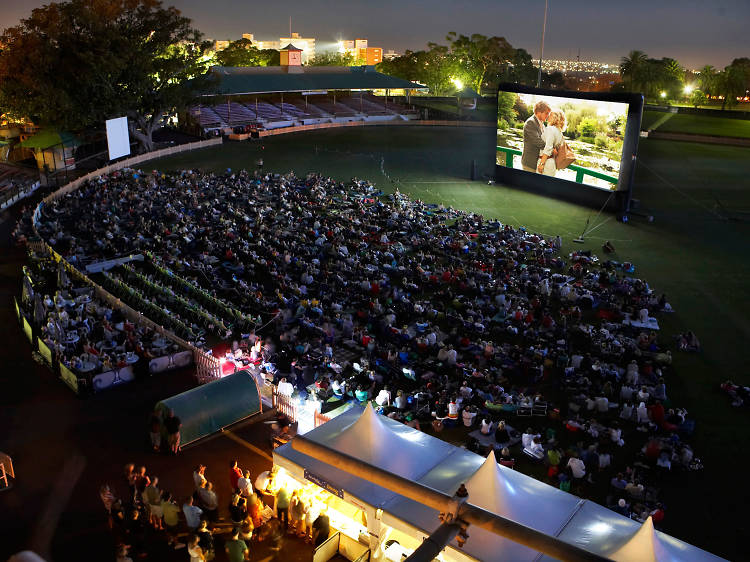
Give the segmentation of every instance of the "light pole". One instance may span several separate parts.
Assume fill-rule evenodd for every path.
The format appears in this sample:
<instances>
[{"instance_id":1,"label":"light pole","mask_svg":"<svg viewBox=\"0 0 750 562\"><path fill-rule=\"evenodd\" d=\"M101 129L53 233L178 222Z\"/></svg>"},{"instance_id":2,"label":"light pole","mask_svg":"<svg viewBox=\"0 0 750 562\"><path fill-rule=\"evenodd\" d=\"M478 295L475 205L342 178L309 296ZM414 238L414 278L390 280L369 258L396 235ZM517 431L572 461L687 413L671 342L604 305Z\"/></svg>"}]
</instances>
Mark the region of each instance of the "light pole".
<instances>
[{"instance_id":1,"label":"light pole","mask_svg":"<svg viewBox=\"0 0 750 562\"><path fill-rule=\"evenodd\" d=\"M547 17L548 7L548 0L545 0L545 7L543 23L543 27L541 39L541 44L538 75L537 87L541 87L542 67L544 44Z\"/></svg>"}]
</instances>

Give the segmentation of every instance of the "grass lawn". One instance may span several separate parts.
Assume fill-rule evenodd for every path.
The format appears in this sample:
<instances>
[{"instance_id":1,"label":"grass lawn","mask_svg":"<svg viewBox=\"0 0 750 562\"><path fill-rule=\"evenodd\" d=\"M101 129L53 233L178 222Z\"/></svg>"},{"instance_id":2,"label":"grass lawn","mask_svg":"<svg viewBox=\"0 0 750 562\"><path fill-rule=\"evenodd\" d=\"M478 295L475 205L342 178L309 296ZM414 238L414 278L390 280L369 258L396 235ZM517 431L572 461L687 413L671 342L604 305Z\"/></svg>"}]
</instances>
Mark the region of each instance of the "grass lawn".
<instances>
[{"instance_id":1,"label":"grass lawn","mask_svg":"<svg viewBox=\"0 0 750 562\"><path fill-rule=\"evenodd\" d=\"M670 336L690 328L697 333L705 350L700 354L674 353L674 366L666 385L673 403L685 407L698 422L693 447L706 466L705 471L675 476L665 483L664 497L667 508L666 532L732 560L743 558L744 511L750 497L742 469L750 463L750 436L744 429L748 421L747 412L732 409L717 385L728 378L750 386L746 347L750 341L750 262L747 258L750 235L750 160L743 148L641 139L634 195L655 219L653 223L637 218L624 225L608 214L597 215L595 210L505 187L468 180L471 159L477 159L481 173L491 173L494 160L494 130L387 126L290 134L252 143L232 143L151 163L147 167L163 169L201 168L217 170L251 168L262 154L267 169L284 173L294 169L298 176L314 170L345 180L355 176L369 179L388 192L396 187L416 198L474 211L549 235L561 234L565 253L577 248L598 251L606 239L618 249L614 259L634 262L637 276L645 278L656 292L666 292L676 312L660 317L662 343L674 349ZM725 131L723 122L745 129L750 138L750 122L723 119L713 128L701 117L676 115L667 124L680 117L697 124L690 132ZM570 243L580 233L588 216L593 230L583 246ZM726 220L727 213L739 220Z\"/></svg>"},{"instance_id":2,"label":"grass lawn","mask_svg":"<svg viewBox=\"0 0 750 562\"><path fill-rule=\"evenodd\" d=\"M721 136L741 138L750 138L750 120L717 117L701 115L674 114L664 123L658 127L659 131L666 132ZM665 112L645 111L642 120L642 130L646 130L665 114Z\"/></svg>"}]
</instances>

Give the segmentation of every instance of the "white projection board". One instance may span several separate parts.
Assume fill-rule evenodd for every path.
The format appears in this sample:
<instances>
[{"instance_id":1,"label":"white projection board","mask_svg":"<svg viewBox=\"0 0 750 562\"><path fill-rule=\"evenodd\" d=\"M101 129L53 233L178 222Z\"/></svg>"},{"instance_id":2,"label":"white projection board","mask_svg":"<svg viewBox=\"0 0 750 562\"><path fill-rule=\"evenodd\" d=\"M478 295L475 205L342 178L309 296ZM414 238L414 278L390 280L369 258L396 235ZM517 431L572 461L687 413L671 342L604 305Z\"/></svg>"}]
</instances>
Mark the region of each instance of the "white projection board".
<instances>
[{"instance_id":1,"label":"white projection board","mask_svg":"<svg viewBox=\"0 0 750 562\"><path fill-rule=\"evenodd\" d=\"M109 154L109 159L113 160L130 154L130 144L127 117L111 119L106 121L107 138Z\"/></svg>"}]
</instances>

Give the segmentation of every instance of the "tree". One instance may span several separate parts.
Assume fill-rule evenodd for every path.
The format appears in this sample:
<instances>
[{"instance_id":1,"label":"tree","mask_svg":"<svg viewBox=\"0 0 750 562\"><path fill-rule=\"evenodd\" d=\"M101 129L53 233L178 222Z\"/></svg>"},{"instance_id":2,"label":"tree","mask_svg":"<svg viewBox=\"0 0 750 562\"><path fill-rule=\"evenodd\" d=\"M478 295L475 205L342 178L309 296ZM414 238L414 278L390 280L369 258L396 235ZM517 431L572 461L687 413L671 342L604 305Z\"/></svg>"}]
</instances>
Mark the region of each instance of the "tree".
<instances>
[{"instance_id":1,"label":"tree","mask_svg":"<svg viewBox=\"0 0 750 562\"><path fill-rule=\"evenodd\" d=\"M737 97L743 96L745 92L745 87L747 78L742 67L738 65L730 65L717 75L717 90L719 95L723 96L722 105L722 111L727 107L733 107L737 102Z\"/></svg>"},{"instance_id":2,"label":"tree","mask_svg":"<svg viewBox=\"0 0 750 562\"><path fill-rule=\"evenodd\" d=\"M13 112L25 115L42 125L74 130L102 127L106 119L127 114L131 134L145 150L152 150L152 132L170 115L189 104L197 90L207 87L208 79L205 75L209 60L206 54L209 44L201 41L202 36L178 10L172 7L164 8L159 0L72 0L61 3L52 3L32 11L31 16L3 33L0 40L6 47L0 54L0 104Z\"/></svg>"},{"instance_id":3,"label":"tree","mask_svg":"<svg viewBox=\"0 0 750 562\"><path fill-rule=\"evenodd\" d=\"M637 50L633 50L626 57L622 57L619 67L620 74L624 80L627 78L629 82L629 91L636 91L641 76L642 68L647 64L648 57L644 52Z\"/></svg>"},{"instance_id":4,"label":"tree","mask_svg":"<svg viewBox=\"0 0 750 562\"><path fill-rule=\"evenodd\" d=\"M699 70L698 84L699 82L700 89L705 95L710 96L713 94L716 86L716 71L714 67L710 65L706 65Z\"/></svg>"},{"instance_id":5,"label":"tree","mask_svg":"<svg viewBox=\"0 0 750 562\"><path fill-rule=\"evenodd\" d=\"M455 75L456 67L447 47L429 42L427 51L412 51L408 50L400 57L380 63L377 68L381 72L407 80L423 84L428 87L432 95L438 96L450 94L456 88L451 80Z\"/></svg>"},{"instance_id":6,"label":"tree","mask_svg":"<svg viewBox=\"0 0 750 562\"><path fill-rule=\"evenodd\" d=\"M708 99L706 95L703 91L699 90L694 90L691 95L690 99L690 103L696 108L702 105L707 105Z\"/></svg>"},{"instance_id":7,"label":"tree","mask_svg":"<svg viewBox=\"0 0 750 562\"><path fill-rule=\"evenodd\" d=\"M272 49L268 49L260 50L253 46L250 40L244 38L236 41L231 41L227 47L217 52L214 57L217 64L221 66L238 67L275 66L280 64L280 58L279 51Z\"/></svg>"},{"instance_id":8,"label":"tree","mask_svg":"<svg viewBox=\"0 0 750 562\"><path fill-rule=\"evenodd\" d=\"M449 42L451 53L458 63L459 73L465 77L465 81L476 91L480 93L483 86L492 86L486 82L488 76L497 75L499 70L506 66L511 60L514 54L514 49L504 37L493 36L489 37L479 34L472 34L471 36L459 35L454 32L450 32L445 39Z\"/></svg>"},{"instance_id":9,"label":"tree","mask_svg":"<svg viewBox=\"0 0 750 562\"><path fill-rule=\"evenodd\" d=\"M326 53L316 54L314 58L306 64L309 66L353 66L361 63L361 61L356 60L353 54L350 53L328 52Z\"/></svg>"}]
</instances>

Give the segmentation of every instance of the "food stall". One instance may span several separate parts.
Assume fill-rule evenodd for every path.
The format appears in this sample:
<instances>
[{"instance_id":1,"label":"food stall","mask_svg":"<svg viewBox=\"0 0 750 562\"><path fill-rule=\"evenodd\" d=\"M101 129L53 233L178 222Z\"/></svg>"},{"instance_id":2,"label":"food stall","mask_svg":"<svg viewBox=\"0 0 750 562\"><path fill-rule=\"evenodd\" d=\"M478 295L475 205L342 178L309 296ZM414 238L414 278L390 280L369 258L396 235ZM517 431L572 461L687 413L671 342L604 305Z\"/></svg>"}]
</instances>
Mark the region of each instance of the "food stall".
<instances>
[{"instance_id":1,"label":"food stall","mask_svg":"<svg viewBox=\"0 0 750 562\"><path fill-rule=\"evenodd\" d=\"M584 548L598 555L611 558L631 544L638 533L648 535L649 541L635 541L646 546L641 559L670 560L720 560L709 553L657 531L644 529L635 521L498 464L492 452L486 459L374 412L370 405L363 409L357 406L307 433L305 439L325 448L343 453L360 461L451 496L463 482L469 492L469 503ZM280 472L320 498L330 509L331 528L339 532L339 552L351 561L364 548L369 548L371 559L394 562L413 552L440 524L437 510L297 450L293 440L273 450L273 459ZM541 553L482 528L469 527L470 537L461 549L454 538L439 555L439 562L460 562L492 560L537 561ZM337 551L329 550L314 562L327 560Z\"/></svg>"}]
</instances>

